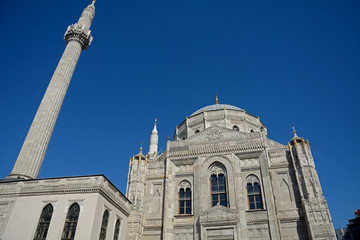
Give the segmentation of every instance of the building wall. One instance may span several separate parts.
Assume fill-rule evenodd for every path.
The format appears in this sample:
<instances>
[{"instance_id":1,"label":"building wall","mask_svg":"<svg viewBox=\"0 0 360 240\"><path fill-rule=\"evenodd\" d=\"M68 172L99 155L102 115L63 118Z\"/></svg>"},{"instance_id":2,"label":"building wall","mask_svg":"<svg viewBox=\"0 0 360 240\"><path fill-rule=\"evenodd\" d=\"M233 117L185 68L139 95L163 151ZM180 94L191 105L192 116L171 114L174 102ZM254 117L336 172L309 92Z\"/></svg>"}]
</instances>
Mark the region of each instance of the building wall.
<instances>
[{"instance_id":1,"label":"building wall","mask_svg":"<svg viewBox=\"0 0 360 240\"><path fill-rule=\"evenodd\" d=\"M39 219L43 209L46 205L51 204L53 208L53 212L47 235L47 239L61 239L68 210L73 203L77 203L80 207L80 211L75 234L75 239L88 239L92 240L99 239L99 237L103 214L106 209L109 211L109 218L106 240L113 240L115 225L117 219L121 219L119 239L125 239L127 227L127 219L130 212L131 203L105 178L101 176L90 176L70 178L42 179L20 181L0 184L1 191L0 198L0 202L4 203L9 202L12 204L3 204L7 207L4 212L9 214L8 217L1 219L1 224L4 229L0 236L1 240L26 239L33 239L35 234Z\"/></svg>"},{"instance_id":2,"label":"building wall","mask_svg":"<svg viewBox=\"0 0 360 240\"><path fill-rule=\"evenodd\" d=\"M143 162L146 166L145 190L143 194L143 212L133 209L131 215L136 216L132 221L138 232L128 229L127 239L253 239L336 239L327 204L323 195L312 157L309 143L295 135L288 147L267 138L266 129L259 119L242 111L222 110L201 113L186 119L176 130L173 143L168 139L167 149L161 156L150 158L148 162ZM210 170L214 164L220 164L224 168L227 181L227 206L211 206L210 181ZM246 185L252 177L256 178L260 185L263 208L256 210L250 210ZM192 210L190 215L179 215L179 189L184 182L191 188L191 202ZM129 171L130 179L140 179L131 175L136 173ZM233 129L234 124L238 125L240 129ZM128 182L128 186L133 183Z\"/></svg>"}]
</instances>

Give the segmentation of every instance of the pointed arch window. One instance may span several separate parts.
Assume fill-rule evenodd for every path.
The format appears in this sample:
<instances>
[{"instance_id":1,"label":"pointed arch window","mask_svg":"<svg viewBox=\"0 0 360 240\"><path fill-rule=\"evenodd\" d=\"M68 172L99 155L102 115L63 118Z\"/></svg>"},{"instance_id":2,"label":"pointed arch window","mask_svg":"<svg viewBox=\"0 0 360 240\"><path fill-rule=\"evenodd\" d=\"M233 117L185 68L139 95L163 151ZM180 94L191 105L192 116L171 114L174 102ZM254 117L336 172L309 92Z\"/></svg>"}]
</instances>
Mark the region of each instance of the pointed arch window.
<instances>
[{"instance_id":1,"label":"pointed arch window","mask_svg":"<svg viewBox=\"0 0 360 240\"><path fill-rule=\"evenodd\" d=\"M99 240L105 240L106 238L107 228L109 217L109 211L107 210L106 209L103 215L101 229L100 233Z\"/></svg>"},{"instance_id":2,"label":"pointed arch window","mask_svg":"<svg viewBox=\"0 0 360 240\"><path fill-rule=\"evenodd\" d=\"M48 204L43 208L38 224L33 240L45 240L47 235L53 212L53 208L51 204Z\"/></svg>"},{"instance_id":3,"label":"pointed arch window","mask_svg":"<svg viewBox=\"0 0 360 240\"><path fill-rule=\"evenodd\" d=\"M222 165L218 164L214 164L210 169L210 178L211 198L211 206L213 207L217 205L221 205L227 207L227 186L226 173L225 169Z\"/></svg>"},{"instance_id":4,"label":"pointed arch window","mask_svg":"<svg viewBox=\"0 0 360 240\"><path fill-rule=\"evenodd\" d=\"M179 214L182 215L190 215L191 213L191 186L189 182L187 181L182 181L179 185L179 204L178 202L179 208Z\"/></svg>"},{"instance_id":5,"label":"pointed arch window","mask_svg":"<svg viewBox=\"0 0 360 240\"><path fill-rule=\"evenodd\" d=\"M261 193L260 182L256 175L250 175L246 178L247 190L248 202L249 206L249 210L262 210L263 208L262 198Z\"/></svg>"},{"instance_id":6,"label":"pointed arch window","mask_svg":"<svg viewBox=\"0 0 360 240\"><path fill-rule=\"evenodd\" d=\"M120 227L120 219L117 219L115 226L114 235L114 236L113 240L117 240L119 239Z\"/></svg>"},{"instance_id":7,"label":"pointed arch window","mask_svg":"<svg viewBox=\"0 0 360 240\"><path fill-rule=\"evenodd\" d=\"M75 236L76 229L80 211L80 208L78 204L77 203L73 203L69 208L66 219L65 223L61 240L73 240Z\"/></svg>"}]
</instances>

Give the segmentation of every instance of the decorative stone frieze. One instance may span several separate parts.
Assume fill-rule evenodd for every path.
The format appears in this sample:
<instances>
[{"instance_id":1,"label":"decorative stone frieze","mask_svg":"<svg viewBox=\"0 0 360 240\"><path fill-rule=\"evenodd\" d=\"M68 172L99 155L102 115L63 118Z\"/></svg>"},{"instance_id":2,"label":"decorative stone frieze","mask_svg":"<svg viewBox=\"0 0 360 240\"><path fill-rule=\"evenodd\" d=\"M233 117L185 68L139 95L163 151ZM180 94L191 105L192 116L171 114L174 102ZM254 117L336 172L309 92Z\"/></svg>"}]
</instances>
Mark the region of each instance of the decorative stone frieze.
<instances>
[{"instance_id":1,"label":"decorative stone frieze","mask_svg":"<svg viewBox=\"0 0 360 240\"><path fill-rule=\"evenodd\" d=\"M260 168L260 163L258 158L253 158L251 159L241 159L240 164L240 165L242 169L245 168Z\"/></svg>"},{"instance_id":2,"label":"decorative stone frieze","mask_svg":"<svg viewBox=\"0 0 360 240\"><path fill-rule=\"evenodd\" d=\"M238 210L229 208L219 205L216 206L206 211L201 211L199 220L200 224L204 225L209 224L215 222L225 224L228 222L235 222L239 221L238 212Z\"/></svg>"}]
</instances>

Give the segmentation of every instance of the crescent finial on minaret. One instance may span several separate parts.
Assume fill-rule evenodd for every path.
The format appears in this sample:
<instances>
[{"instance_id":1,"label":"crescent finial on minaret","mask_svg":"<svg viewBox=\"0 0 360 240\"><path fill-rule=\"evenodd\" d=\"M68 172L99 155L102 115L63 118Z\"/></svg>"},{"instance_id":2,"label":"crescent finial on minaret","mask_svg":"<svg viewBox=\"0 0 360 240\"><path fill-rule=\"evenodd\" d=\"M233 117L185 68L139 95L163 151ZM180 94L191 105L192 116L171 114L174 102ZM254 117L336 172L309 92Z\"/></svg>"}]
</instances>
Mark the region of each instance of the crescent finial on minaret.
<instances>
[{"instance_id":1,"label":"crescent finial on minaret","mask_svg":"<svg viewBox=\"0 0 360 240\"><path fill-rule=\"evenodd\" d=\"M92 3L95 4L96 0L93 0Z\"/></svg>"},{"instance_id":2,"label":"crescent finial on minaret","mask_svg":"<svg viewBox=\"0 0 360 240\"><path fill-rule=\"evenodd\" d=\"M157 124L157 118L155 118L155 121L154 126L158 125Z\"/></svg>"},{"instance_id":3,"label":"crescent finial on minaret","mask_svg":"<svg viewBox=\"0 0 360 240\"><path fill-rule=\"evenodd\" d=\"M216 95L216 104L219 104L217 92Z\"/></svg>"}]
</instances>

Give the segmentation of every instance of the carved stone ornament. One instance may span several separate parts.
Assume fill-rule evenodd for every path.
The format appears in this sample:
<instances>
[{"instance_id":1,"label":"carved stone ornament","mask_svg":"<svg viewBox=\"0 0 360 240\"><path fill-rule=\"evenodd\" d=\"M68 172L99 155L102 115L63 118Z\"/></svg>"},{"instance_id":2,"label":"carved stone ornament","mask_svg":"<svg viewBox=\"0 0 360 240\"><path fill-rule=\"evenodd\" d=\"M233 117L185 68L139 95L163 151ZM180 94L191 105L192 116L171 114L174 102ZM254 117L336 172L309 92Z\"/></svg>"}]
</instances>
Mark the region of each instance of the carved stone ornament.
<instances>
[{"instance_id":1,"label":"carved stone ornament","mask_svg":"<svg viewBox=\"0 0 360 240\"><path fill-rule=\"evenodd\" d=\"M187 188L191 189L191 184L186 180L184 180L179 184L178 189L178 190L182 189L186 190Z\"/></svg>"},{"instance_id":2,"label":"carved stone ornament","mask_svg":"<svg viewBox=\"0 0 360 240\"><path fill-rule=\"evenodd\" d=\"M66 32L64 36L64 38L68 44L71 41L76 41L80 43L82 47L82 50L87 49L90 45L93 38L91 35L91 31L89 30L85 30L83 26L83 25L76 23L77 24L73 24L68 27Z\"/></svg>"},{"instance_id":3,"label":"carved stone ornament","mask_svg":"<svg viewBox=\"0 0 360 240\"><path fill-rule=\"evenodd\" d=\"M209 131L207 135L205 136L206 140L211 141L218 140L222 140L223 138L222 130L219 128L214 128L213 131Z\"/></svg>"},{"instance_id":4,"label":"carved stone ornament","mask_svg":"<svg viewBox=\"0 0 360 240\"><path fill-rule=\"evenodd\" d=\"M255 183L261 184L260 183L260 182L258 178L257 176L256 178L256 176L252 174L253 175L249 175L246 179L246 183L251 183L253 185Z\"/></svg>"},{"instance_id":5,"label":"carved stone ornament","mask_svg":"<svg viewBox=\"0 0 360 240\"><path fill-rule=\"evenodd\" d=\"M238 212L238 210L225 207L220 205L216 205L216 206L208 210L200 212L200 223L204 223L223 222L227 222L231 221L232 222L236 221L235 222L239 221Z\"/></svg>"},{"instance_id":6,"label":"carved stone ornament","mask_svg":"<svg viewBox=\"0 0 360 240\"><path fill-rule=\"evenodd\" d=\"M221 174L225 175L225 171L223 167L221 165L217 164L213 165L210 169L210 175L214 175L219 176L217 175Z\"/></svg>"}]
</instances>

